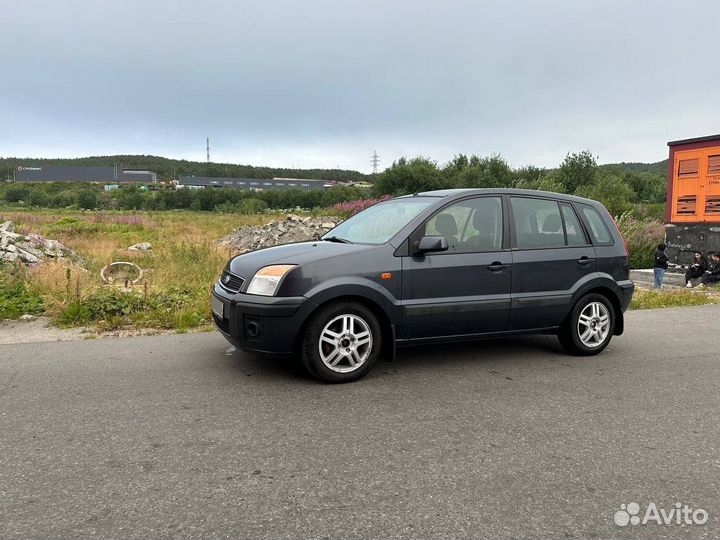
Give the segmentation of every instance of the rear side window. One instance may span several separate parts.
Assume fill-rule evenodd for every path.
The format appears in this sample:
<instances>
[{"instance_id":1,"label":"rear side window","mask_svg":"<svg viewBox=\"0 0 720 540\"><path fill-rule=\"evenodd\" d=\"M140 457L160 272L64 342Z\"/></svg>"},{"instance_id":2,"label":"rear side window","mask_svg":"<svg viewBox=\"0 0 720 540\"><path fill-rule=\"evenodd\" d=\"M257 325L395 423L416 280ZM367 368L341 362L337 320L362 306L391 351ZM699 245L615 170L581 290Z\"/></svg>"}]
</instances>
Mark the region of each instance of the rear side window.
<instances>
[{"instance_id":1,"label":"rear side window","mask_svg":"<svg viewBox=\"0 0 720 540\"><path fill-rule=\"evenodd\" d=\"M561 247L565 247L565 238L560 210L557 201L529 198L511 197L517 248L522 249Z\"/></svg>"},{"instance_id":2,"label":"rear side window","mask_svg":"<svg viewBox=\"0 0 720 540\"><path fill-rule=\"evenodd\" d=\"M560 204L566 230L567 246L583 246L588 244L588 242L577 215L571 206L564 204Z\"/></svg>"},{"instance_id":3,"label":"rear side window","mask_svg":"<svg viewBox=\"0 0 720 540\"><path fill-rule=\"evenodd\" d=\"M597 210L589 206L581 205L581 210L589 225L590 232L595 242L599 244L608 244L612 243L612 237L604 221Z\"/></svg>"}]
</instances>

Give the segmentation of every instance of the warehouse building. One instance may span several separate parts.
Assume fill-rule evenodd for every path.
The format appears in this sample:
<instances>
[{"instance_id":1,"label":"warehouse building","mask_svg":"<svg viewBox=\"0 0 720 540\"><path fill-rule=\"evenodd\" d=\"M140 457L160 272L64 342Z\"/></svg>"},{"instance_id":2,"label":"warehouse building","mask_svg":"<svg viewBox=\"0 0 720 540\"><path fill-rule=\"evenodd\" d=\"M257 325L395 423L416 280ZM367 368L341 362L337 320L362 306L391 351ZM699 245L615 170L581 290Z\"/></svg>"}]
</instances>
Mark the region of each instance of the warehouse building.
<instances>
[{"instance_id":1,"label":"warehouse building","mask_svg":"<svg viewBox=\"0 0 720 540\"><path fill-rule=\"evenodd\" d=\"M88 182L111 183L137 183L148 184L157 182L157 176L155 172L131 169L126 169L119 166L109 167L58 166L43 166L18 166L15 171L15 181L20 182Z\"/></svg>"},{"instance_id":2,"label":"warehouse building","mask_svg":"<svg viewBox=\"0 0 720 540\"><path fill-rule=\"evenodd\" d=\"M321 180L309 179L279 178L266 179L252 178L203 177L191 176L181 176L178 181L178 187L198 188L213 187L219 188L224 187L262 191L289 189L298 189L305 190L324 189L325 182Z\"/></svg>"}]
</instances>

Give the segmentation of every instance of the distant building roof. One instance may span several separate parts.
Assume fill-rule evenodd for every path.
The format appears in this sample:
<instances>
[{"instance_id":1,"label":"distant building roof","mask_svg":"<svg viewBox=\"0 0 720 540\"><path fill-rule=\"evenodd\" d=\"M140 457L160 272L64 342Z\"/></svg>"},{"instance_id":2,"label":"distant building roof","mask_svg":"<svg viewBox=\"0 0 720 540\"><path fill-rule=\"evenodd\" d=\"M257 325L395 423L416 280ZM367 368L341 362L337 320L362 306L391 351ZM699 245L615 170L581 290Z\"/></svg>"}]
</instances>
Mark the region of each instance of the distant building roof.
<instances>
[{"instance_id":1,"label":"distant building roof","mask_svg":"<svg viewBox=\"0 0 720 540\"><path fill-rule=\"evenodd\" d=\"M698 143L714 141L720 141L720 134L716 134L718 135L713 135L693 138L673 141L667 142L668 146L672 146L686 144Z\"/></svg>"}]
</instances>

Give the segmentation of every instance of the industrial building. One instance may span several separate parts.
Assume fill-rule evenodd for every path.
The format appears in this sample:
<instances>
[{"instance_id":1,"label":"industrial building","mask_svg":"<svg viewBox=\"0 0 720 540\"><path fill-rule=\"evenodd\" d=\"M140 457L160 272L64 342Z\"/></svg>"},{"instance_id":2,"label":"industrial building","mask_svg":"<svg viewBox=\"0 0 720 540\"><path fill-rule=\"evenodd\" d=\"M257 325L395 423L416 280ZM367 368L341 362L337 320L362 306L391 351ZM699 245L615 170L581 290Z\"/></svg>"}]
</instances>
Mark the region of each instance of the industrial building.
<instances>
[{"instance_id":1,"label":"industrial building","mask_svg":"<svg viewBox=\"0 0 720 540\"><path fill-rule=\"evenodd\" d=\"M39 165L37 166L18 166L15 171L14 178L16 182L87 182L110 183L137 183L148 184L157 182L157 174L150 171L121 168L121 166L107 167L77 166L53 166Z\"/></svg>"},{"instance_id":2,"label":"industrial building","mask_svg":"<svg viewBox=\"0 0 720 540\"><path fill-rule=\"evenodd\" d=\"M326 183L322 180L308 179L280 178L265 179L255 178L202 177L194 176L181 176L178 181L178 187L198 188L213 187L219 188L224 187L262 191L289 189L298 189L305 190L324 189Z\"/></svg>"},{"instance_id":3,"label":"industrial building","mask_svg":"<svg viewBox=\"0 0 720 540\"><path fill-rule=\"evenodd\" d=\"M699 251L706 256L716 252L720 253L720 135L708 136L669 142L668 182L666 216L666 234L667 252L671 262L683 265L691 264L694 252Z\"/></svg>"}]
</instances>

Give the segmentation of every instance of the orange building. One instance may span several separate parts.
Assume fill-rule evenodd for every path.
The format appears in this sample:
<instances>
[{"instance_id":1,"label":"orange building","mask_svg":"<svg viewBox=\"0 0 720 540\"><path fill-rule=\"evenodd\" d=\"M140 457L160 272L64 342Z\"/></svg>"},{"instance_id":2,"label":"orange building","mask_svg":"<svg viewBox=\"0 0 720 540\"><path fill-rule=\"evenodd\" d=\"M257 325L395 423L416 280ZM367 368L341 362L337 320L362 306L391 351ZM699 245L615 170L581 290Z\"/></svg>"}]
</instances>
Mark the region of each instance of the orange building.
<instances>
[{"instance_id":1,"label":"orange building","mask_svg":"<svg viewBox=\"0 0 720 540\"><path fill-rule=\"evenodd\" d=\"M666 223L720 223L720 135L669 142L669 176Z\"/></svg>"},{"instance_id":2,"label":"orange building","mask_svg":"<svg viewBox=\"0 0 720 540\"><path fill-rule=\"evenodd\" d=\"M679 264L686 264L690 262L693 252L697 250L706 255L715 252L720 252L720 135L709 136L669 142L668 181L666 216L666 242L671 260Z\"/></svg>"}]
</instances>

